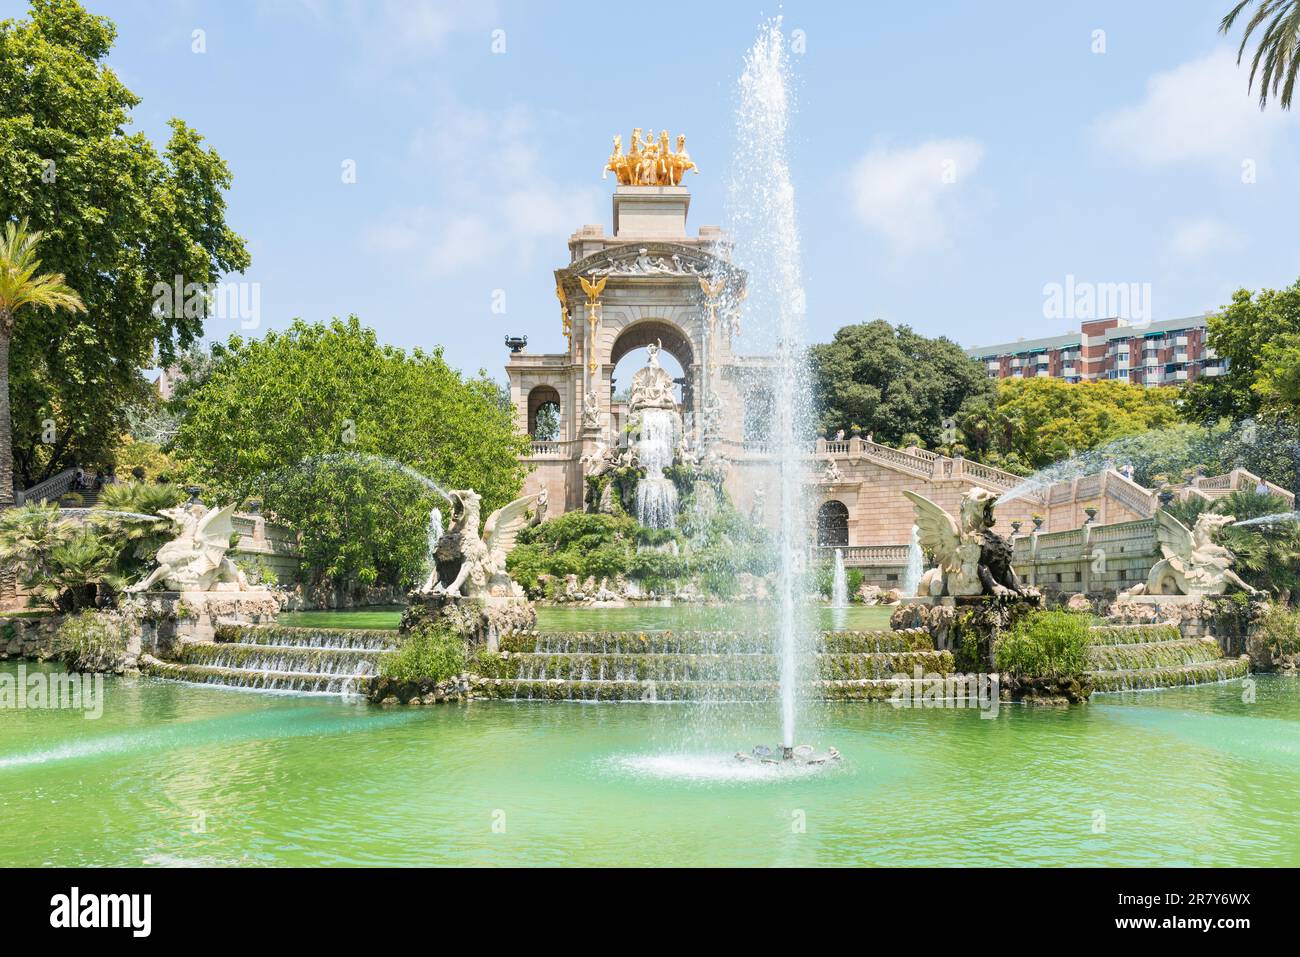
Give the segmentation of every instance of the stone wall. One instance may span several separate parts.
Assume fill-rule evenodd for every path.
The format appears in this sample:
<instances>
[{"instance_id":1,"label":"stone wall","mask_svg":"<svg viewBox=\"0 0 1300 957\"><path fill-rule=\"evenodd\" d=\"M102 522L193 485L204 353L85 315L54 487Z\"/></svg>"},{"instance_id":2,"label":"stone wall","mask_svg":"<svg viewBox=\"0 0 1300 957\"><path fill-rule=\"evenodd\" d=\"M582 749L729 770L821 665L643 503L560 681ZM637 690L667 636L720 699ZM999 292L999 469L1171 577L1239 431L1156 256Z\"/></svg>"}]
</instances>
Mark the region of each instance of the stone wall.
<instances>
[{"instance_id":1,"label":"stone wall","mask_svg":"<svg viewBox=\"0 0 1300 957\"><path fill-rule=\"evenodd\" d=\"M1105 525L1085 524L1082 528L1057 532L1034 531L1014 538L1014 562L1017 573L1023 581L1038 588L1050 597L1054 593L1116 593L1146 581L1151 567L1160 557L1153 518Z\"/></svg>"},{"instance_id":2,"label":"stone wall","mask_svg":"<svg viewBox=\"0 0 1300 957\"><path fill-rule=\"evenodd\" d=\"M48 615L39 617L0 617L0 659L17 659L44 660L57 656L56 633L64 617L57 615Z\"/></svg>"}]
</instances>

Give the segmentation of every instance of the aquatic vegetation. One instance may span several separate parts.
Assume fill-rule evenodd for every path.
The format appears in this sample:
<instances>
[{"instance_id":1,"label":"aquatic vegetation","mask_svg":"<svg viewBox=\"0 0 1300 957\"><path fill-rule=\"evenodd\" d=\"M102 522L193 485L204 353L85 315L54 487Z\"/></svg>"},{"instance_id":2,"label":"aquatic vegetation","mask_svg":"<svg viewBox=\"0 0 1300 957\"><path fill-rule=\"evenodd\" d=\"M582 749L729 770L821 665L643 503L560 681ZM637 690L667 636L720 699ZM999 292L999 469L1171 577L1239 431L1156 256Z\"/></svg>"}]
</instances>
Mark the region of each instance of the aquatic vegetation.
<instances>
[{"instance_id":1,"label":"aquatic vegetation","mask_svg":"<svg viewBox=\"0 0 1300 957\"><path fill-rule=\"evenodd\" d=\"M1088 668L1089 620L1086 616L1063 611L1033 611L997 638L994 644L994 659L999 670L1023 677L1043 678L1081 675Z\"/></svg>"}]
</instances>

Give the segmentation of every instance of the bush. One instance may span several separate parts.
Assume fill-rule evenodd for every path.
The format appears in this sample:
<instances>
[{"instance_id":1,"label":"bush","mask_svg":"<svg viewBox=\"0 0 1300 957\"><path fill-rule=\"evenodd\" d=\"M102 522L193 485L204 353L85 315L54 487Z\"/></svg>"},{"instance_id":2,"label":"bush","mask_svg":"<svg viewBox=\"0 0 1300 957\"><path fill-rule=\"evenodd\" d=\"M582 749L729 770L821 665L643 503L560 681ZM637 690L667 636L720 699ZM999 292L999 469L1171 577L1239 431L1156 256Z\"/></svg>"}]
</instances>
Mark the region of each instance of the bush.
<instances>
[{"instance_id":1,"label":"bush","mask_svg":"<svg viewBox=\"0 0 1300 957\"><path fill-rule=\"evenodd\" d=\"M429 681L440 682L464 672L467 659L466 643L462 637L446 625L438 624L419 629L411 633L396 652L385 657L381 666L381 675L397 681Z\"/></svg>"},{"instance_id":2,"label":"bush","mask_svg":"<svg viewBox=\"0 0 1300 957\"><path fill-rule=\"evenodd\" d=\"M129 633L124 620L116 614L88 610L64 619L57 633L58 646L62 656L72 670L89 671L119 670L125 660L129 638Z\"/></svg>"},{"instance_id":3,"label":"bush","mask_svg":"<svg viewBox=\"0 0 1300 957\"><path fill-rule=\"evenodd\" d=\"M1273 604L1258 624L1258 639L1275 657L1300 654L1300 613L1279 604Z\"/></svg>"},{"instance_id":4,"label":"bush","mask_svg":"<svg viewBox=\"0 0 1300 957\"><path fill-rule=\"evenodd\" d=\"M1087 670L1087 650L1089 643L1089 617L1064 611L1034 611L1001 635L994 644L994 660L999 671L1022 677L1071 677L1080 675Z\"/></svg>"}]
</instances>

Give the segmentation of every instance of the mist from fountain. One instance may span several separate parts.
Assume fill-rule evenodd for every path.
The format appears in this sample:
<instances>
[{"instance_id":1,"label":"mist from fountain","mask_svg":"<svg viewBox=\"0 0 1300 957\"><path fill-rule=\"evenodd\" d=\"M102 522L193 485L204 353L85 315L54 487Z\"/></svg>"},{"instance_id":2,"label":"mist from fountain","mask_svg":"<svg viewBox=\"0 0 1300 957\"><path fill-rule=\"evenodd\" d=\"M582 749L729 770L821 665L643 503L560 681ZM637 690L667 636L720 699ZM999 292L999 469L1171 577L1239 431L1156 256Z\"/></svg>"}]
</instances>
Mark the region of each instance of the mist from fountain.
<instances>
[{"instance_id":1,"label":"mist from fountain","mask_svg":"<svg viewBox=\"0 0 1300 957\"><path fill-rule=\"evenodd\" d=\"M905 567L901 584L902 597L916 597L920 586L920 581L924 571L924 557L919 541L919 528L913 524L911 531L907 565Z\"/></svg>"},{"instance_id":2,"label":"mist from fountain","mask_svg":"<svg viewBox=\"0 0 1300 957\"><path fill-rule=\"evenodd\" d=\"M775 364L772 370L773 421L770 436L779 500L779 523L776 531L778 620L782 743L787 754L793 752L801 661L811 646L811 620L804 602L808 541L806 452L812 433L809 380L805 359L805 303L794 193L787 154L787 135L791 109L791 76L781 18L775 18L761 27L739 77L735 145L729 201L730 232L735 241L734 259L748 274L746 321L775 342ZM736 304L723 303L724 313Z\"/></svg>"},{"instance_id":3,"label":"mist from fountain","mask_svg":"<svg viewBox=\"0 0 1300 957\"><path fill-rule=\"evenodd\" d=\"M636 511L638 522L648 527L660 529L675 527L678 501L677 490L674 483L664 475L664 470L672 465L676 438L676 416L670 409L646 408L640 411L639 437L637 443L637 460L645 469L645 475L638 482L636 490Z\"/></svg>"}]
</instances>

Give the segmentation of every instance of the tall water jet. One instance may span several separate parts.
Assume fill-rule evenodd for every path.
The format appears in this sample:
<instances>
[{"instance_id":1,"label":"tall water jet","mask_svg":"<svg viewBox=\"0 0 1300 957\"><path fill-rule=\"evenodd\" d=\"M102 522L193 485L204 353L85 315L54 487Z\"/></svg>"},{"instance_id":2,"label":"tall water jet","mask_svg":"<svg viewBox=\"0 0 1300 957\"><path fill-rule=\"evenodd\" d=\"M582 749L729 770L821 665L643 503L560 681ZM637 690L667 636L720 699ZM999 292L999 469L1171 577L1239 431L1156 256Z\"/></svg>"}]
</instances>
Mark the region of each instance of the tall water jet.
<instances>
[{"instance_id":1,"label":"tall water jet","mask_svg":"<svg viewBox=\"0 0 1300 957\"><path fill-rule=\"evenodd\" d=\"M848 607L848 598L847 579L842 548L837 547L834 552L834 559L832 589L832 608L837 609L844 609Z\"/></svg>"},{"instance_id":2,"label":"tall water jet","mask_svg":"<svg viewBox=\"0 0 1300 957\"><path fill-rule=\"evenodd\" d=\"M914 524L911 529L911 533L907 564L904 569L901 587L903 597L916 597L924 570L924 557L919 541L919 528Z\"/></svg>"},{"instance_id":3,"label":"tall water jet","mask_svg":"<svg viewBox=\"0 0 1300 957\"><path fill-rule=\"evenodd\" d=\"M809 610L801 607L808 550L806 461L812 435L805 351L805 303L793 188L787 154L791 78L781 21L778 17L764 25L748 54L739 80L735 147L729 209L736 259L750 277L746 310L752 326L775 342L775 360L771 382L774 413L769 442L780 499L777 533L777 594L783 751L793 754L801 648L807 647Z\"/></svg>"}]
</instances>

